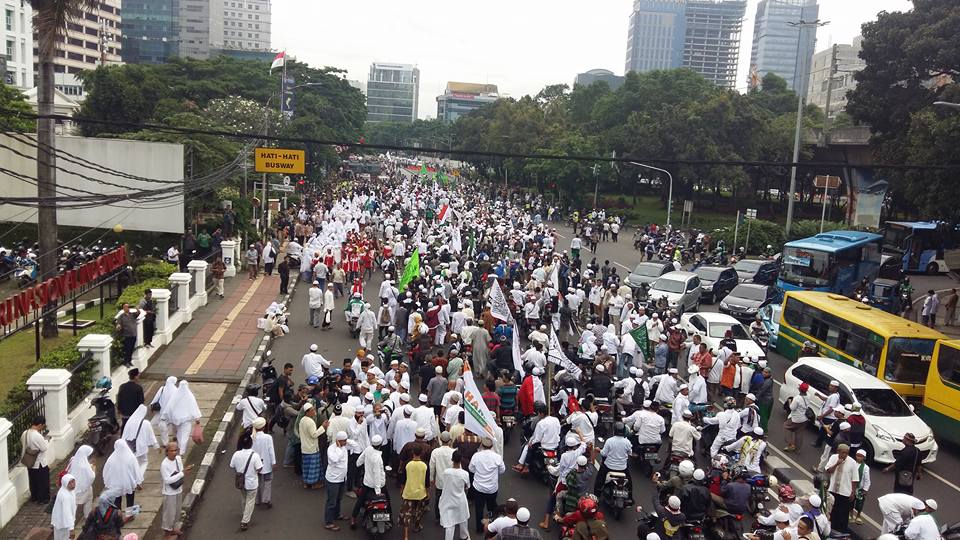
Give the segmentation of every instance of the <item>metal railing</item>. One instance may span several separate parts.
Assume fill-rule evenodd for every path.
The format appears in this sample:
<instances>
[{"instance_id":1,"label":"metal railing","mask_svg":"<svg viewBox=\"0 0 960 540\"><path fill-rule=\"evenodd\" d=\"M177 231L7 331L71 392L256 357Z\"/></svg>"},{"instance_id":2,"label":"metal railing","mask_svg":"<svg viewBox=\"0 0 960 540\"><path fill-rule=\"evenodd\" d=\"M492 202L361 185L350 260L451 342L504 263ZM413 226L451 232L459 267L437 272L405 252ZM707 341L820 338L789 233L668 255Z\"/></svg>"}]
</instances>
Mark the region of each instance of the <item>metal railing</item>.
<instances>
[{"instance_id":1,"label":"metal railing","mask_svg":"<svg viewBox=\"0 0 960 540\"><path fill-rule=\"evenodd\" d=\"M21 434L32 425L34 418L45 414L44 400L46 395L46 391L41 391L15 415L10 420L12 425L11 430L7 438L8 462L8 467L13 467L19 462L22 456L22 451Z\"/></svg>"},{"instance_id":2,"label":"metal railing","mask_svg":"<svg viewBox=\"0 0 960 540\"><path fill-rule=\"evenodd\" d=\"M70 369L71 377L67 387L68 410L71 410L88 395L94 384L93 378L94 356L92 352L88 351L83 353L80 358Z\"/></svg>"},{"instance_id":3,"label":"metal railing","mask_svg":"<svg viewBox=\"0 0 960 540\"><path fill-rule=\"evenodd\" d=\"M196 295L197 291L197 284L196 280L192 279L190 280L188 287L188 298L192 298Z\"/></svg>"},{"instance_id":4,"label":"metal railing","mask_svg":"<svg viewBox=\"0 0 960 540\"><path fill-rule=\"evenodd\" d=\"M177 311L179 307L178 286L176 285L169 286L170 295L167 306L168 312L168 317L172 317Z\"/></svg>"}]
</instances>

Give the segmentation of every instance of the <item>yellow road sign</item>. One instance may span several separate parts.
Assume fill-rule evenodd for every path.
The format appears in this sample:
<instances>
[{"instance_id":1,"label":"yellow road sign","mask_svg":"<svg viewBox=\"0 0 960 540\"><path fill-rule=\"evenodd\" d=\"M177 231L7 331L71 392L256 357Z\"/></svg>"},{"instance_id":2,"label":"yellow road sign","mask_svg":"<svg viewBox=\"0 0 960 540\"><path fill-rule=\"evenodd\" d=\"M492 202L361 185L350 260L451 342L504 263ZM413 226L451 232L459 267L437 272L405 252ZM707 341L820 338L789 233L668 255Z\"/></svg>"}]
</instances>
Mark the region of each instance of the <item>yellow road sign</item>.
<instances>
[{"instance_id":1,"label":"yellow road sign","mask_svg":"<svg viewBox=\"0 0 960 540\"><path fill-rule=\"evenodd\" d=\"M272 173L305 174L305 151L301 150L270 148L255 148L255 171L263 173Z\"/></svg>"}]
</instances>

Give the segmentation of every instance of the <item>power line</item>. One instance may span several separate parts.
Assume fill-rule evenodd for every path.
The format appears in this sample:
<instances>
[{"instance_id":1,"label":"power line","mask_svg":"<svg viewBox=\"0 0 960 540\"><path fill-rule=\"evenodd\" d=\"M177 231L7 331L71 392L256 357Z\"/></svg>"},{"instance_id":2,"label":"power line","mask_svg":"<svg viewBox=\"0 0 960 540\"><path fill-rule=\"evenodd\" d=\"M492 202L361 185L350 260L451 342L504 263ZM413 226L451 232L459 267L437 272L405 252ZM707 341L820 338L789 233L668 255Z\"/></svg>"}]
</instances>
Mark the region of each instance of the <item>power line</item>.
<instances>
[{"instance_id":1,"label":"power line","mask_svg":"<svg viewBox=\"0 0 960 540\"><path fill-rule=\"evenodd\" d=\"M842 162L759 161L737 160L706 160L672 159L632 156L611 157L607 156L561 155L483 151L462 149L450 150L382 144L374 144L285 136L274 136L242 132L234 132L173 127L153 124L110 121L53 114L49 115L27 114L22 115L34 119L50 119L141 130L150 129L172 133L209 135L238 139L253 140L346 147L350 148L465 156L487 157L511 159L529 159L621 163L625 164L636 161L672 165L703 166L736 166L763 167L767 166L809 168L848 167L875 169L906 170L952 170L960 168L960 163L943 165L899 164L866 164ZM0 112L12 112L1 108Z\"/></svg>"}]
</instances>

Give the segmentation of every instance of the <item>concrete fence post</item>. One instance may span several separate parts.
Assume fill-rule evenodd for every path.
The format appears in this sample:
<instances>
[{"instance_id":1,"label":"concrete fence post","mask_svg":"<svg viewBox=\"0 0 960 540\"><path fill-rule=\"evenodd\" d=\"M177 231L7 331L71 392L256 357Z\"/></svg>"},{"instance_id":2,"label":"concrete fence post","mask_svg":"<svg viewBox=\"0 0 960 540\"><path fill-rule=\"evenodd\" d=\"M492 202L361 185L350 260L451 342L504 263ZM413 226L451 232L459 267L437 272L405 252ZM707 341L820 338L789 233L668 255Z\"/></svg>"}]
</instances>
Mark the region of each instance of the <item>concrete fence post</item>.
<instances>
[{"instance_id":1,"label":"concrete fence post","mask_svg":"<svg viewBox=\"0 0 960 540\"><path fill-rule=\"evenodd\" d=\"M44 410L53 453L51 462L64 459L73 451L75 439L75 433L68 417L68 403L67 388L71 378L70 372L65 369L53 369L43 368L34 373L27 381L27 388L36 397L41 391L47 391L44 400Z\"/></svg>"},{"instance_id":2,"label":"concrete fence post","mask_svg":"<svg viewBox=\"0 0 960 540\"><path fill-rule=\"evenodd\" d=\"M88 352L92 353L97 367L93 373L94 382L103 376L110 377L112 372L111 361L111 350L113 342L112 336L101 334L87 334L78 342L77 347L78 351L82 354Z\"/></svg>"}]
</instances>

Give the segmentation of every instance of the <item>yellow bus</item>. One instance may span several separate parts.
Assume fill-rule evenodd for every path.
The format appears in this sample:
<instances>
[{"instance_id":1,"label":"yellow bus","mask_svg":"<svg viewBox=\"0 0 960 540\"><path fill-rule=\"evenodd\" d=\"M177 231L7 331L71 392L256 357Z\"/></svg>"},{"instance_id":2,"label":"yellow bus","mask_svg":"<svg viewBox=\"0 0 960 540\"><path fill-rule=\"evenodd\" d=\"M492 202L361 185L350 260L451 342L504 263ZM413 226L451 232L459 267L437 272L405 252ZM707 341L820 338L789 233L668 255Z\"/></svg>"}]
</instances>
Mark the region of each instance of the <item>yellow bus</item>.
<instances>
[{"instance_id":1,"label":"yellow bus","mask_svg":"<svg viewBox=\"0 0 960 540\"><path fill-rule=\"evenodd\" d=\"M792 291L785 294L777 343L777 352L793 361L799 356L804 341L809 341L817 346L819 356L830 357L854 366L882 380L906 399L919 402L924 394L924 390L937 339L949 339L944 334L919 324L839 295L824 292Z\"/></svg>"},{"instance_id":2,"label":"yellow bus","mask_svg":"<svg viewBox=\"0 0 960 540\"><path fill-rule=\"evenodd\" d=\"M960 340L950 340L937 342L927 378L925 394L918 414L939 438L960 445Z\"/></svg>"}]
</instances>

